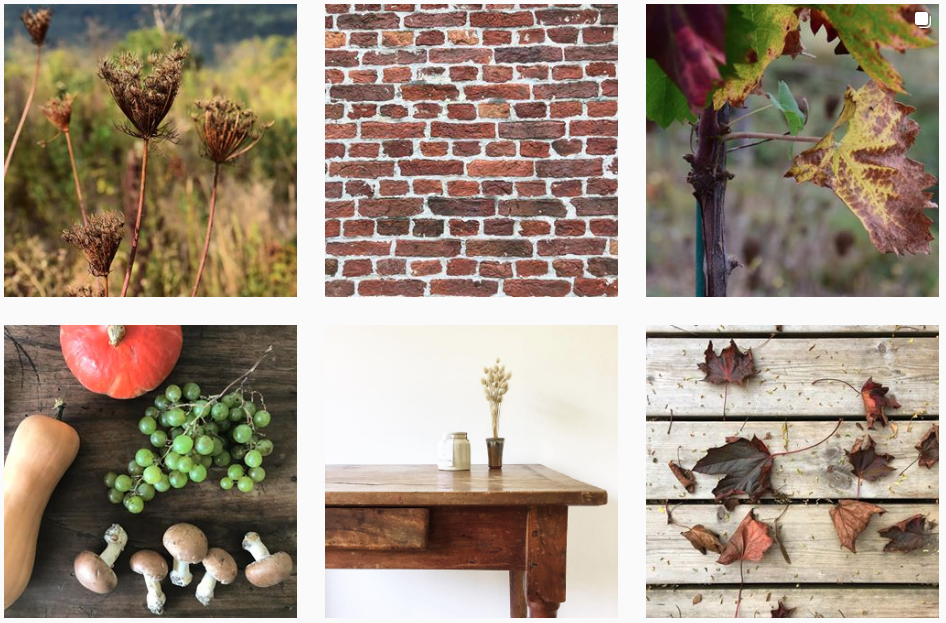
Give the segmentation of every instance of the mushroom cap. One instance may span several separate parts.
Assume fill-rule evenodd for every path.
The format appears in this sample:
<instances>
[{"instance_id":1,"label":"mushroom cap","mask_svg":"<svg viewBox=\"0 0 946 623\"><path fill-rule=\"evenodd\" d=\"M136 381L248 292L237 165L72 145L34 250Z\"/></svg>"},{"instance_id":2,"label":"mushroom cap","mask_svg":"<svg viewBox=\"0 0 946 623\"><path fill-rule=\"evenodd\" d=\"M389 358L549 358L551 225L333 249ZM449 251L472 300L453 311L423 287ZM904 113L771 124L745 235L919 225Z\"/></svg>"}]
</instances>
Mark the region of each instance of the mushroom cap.
<instances>
[{"instance_id":1,"label":"mushroom cap","mask_svg":"<svg viewBox=\"0 0 946 623\"><path fill-rule=\"evenodd\" d=\"M155 578L159 580L165 578L168 572L168 566L166 561L162 555L155 551L151 550L140 550L133 555L129 561L131 569L136 573Z\"/></svg>"},{"instance_id":2,"label":"mushroom cap","mask_svg":"<svg viewBox=\"0 0 946 623\"><path fill-rule=\"evenodd\" d=\"M202 561L207 573L214 577L217 582L225 585L233 582L237 575L238 571L236 563L233 557L223 549L214 547L209 549L207 555Z\"/></svg>"},{"instance_id":3,"label":"mushroom cap","mask_svg":"<svg viewBox=\"0 0 946 623\"><path fill-rule=\"evenodd\" d=\"M96 593L103 594L110 593L117 585L117 577L113 570L101 558L98 554L90 551L83 551L76 558L74 564L75 577L85 588Z\"/></svg>"},{"instance_id":4,"label":"mushroom cap","mask_svg":"<svg viewBox=\"0 0 946 623\"><path fill-rule=\"evenodd\" d=\"M194 525L186 523L178 523L168 528L163 537L163 544L166 550L177 560L190 564L202 562L208 551L208 542L205 533Z\"/></svg>"},{"instance_id":5,"label":"mushroom cap","mask_svg":"<svg viewBox=\"0 0 946 623\"><path fill-rule=\"evenodd\" d=\"M291 557L286 552L279 552L266 558L251 564L246 568L245 573L247 580L255 586L264 588L276 585L282 582L290 575L293 564Z\"/></svg>"}]
</instances>

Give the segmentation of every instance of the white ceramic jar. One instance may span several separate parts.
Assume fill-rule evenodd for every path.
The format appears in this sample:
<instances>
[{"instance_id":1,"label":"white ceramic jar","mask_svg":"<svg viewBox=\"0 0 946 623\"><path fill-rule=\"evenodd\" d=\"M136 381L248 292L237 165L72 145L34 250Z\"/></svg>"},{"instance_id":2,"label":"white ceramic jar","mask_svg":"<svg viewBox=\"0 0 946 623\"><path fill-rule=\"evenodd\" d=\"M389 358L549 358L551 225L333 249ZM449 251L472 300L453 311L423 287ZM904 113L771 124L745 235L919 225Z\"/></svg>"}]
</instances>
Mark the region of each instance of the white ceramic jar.
<instances>
[{"instance_id":1,"label":"white ceramic jar","mask_svg":"<svg viewBox=\"0 0 946 623\"><path fill-rule=\"evenodd\" d=\"M467 432L445 433L439 445L438 460L438 469L444 471L466 471L470 470L470 444L467 438Z\"/></svg>"}]
</instances>

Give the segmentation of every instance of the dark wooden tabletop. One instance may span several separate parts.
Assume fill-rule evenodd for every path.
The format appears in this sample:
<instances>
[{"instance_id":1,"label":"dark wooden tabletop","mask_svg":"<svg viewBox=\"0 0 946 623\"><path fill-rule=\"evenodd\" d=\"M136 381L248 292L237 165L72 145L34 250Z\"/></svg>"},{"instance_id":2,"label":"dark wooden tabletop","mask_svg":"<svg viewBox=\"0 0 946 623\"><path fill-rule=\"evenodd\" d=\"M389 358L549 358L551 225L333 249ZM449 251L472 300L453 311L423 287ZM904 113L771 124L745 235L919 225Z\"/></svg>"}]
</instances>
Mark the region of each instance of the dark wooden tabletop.
<instances>
[{"instance_id":1,"label":"dark wooden tabletop","mask_svg":"<svg viewBox=\"0 0 946 623\"><path fill-rule=\"evenodd\" d=\"M136 426L158 390L132 400L116 400L86 391L69 372L60 351L58 326L6 326L4 344L4 431L5 457L17 425L30 413L51 413L55 398L62 398L67 406L62 419L76 429L82 441L78 456L52 495L40 528L35 565L29 585L19 600L3 613L6 617L69 616L129 617L152 616L145 606L146 583L127 566L132 553L143 548L164 552L161 539L165 528L180 521L196 524L207 534L210 546L222 547L234 557L241 571L233 585L218 586L213 602L205 608L193 596L204 569L194 569L195 582L183 589L164 581L165 617L210 616L293 617L297 614L296 567L290 578L278 586L262 589L248 584L242 571L253 559L240 545L245 532L257 531L271 551L285 551L296 561L297 525L296 330L294 326L252 327L210 326L183 326L184 341L181 357L166 383L198 382L205 393L220 391L246 371L271 344L275 352L262 362L246 386L262 392L273 420L265 431L274 444L274 452L263 460L267 479L248 494L219 488L222 469L212 468L206 481L158 495L139 516L130 514L121 506L108 503L103 478L107 471L120 473L147 439ZM81 550L103 551L103 533L113 523L120 523L129 535L129 544L114 566L119 586L109 595L97 595L83 588L74 577L73 560Z\"/></svg>"},{"instance_id":2,"label":"dark wooden tabletop","mask_svg":"<svg viewBox=\"0 0 946 623\"><path fill-rule=\"evenodd\" d=\"M326 465L326 505L345 506L484 505L599 505L607 503L607 491L573 479L541 465L506 464L500 469L490 469L485 465L473 465L469 471L439 471L436 465Z\"/></svg>"}]
</instances>

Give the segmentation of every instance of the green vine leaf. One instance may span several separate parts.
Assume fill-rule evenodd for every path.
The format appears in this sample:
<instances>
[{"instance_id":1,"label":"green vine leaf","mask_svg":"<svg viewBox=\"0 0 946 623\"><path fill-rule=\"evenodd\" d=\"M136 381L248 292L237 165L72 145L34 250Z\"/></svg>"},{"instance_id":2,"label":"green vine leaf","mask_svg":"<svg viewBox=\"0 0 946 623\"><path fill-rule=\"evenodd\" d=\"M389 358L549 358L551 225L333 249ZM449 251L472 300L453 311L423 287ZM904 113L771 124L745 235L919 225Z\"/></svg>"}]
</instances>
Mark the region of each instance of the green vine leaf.
<instances>
[{"instance_id":1,"label":"green vine leaf","mask_svg":"<svg viewBox=\"0 0 946 623\"><path fill-rule=\"evenodd\" d=\"M784 81L780 81L778 97L770 93L767 94L771 102L777 109L781 111L788 125L791 136L798 135L805 125L807 119L800 109L796 100L790 91L788 86Z\"/></svg>"},{"instance_id":2,"label":"green vine leaf","mask_svg":"<svg viewBox=\"0 0 946 623\"><path fill-rule=\"evenodd\" d=\"M695 121L696 117L691 111L686 97L667 75L655 60L647 58L646 87L646 117L664 128L676 121Z\"/></svg>"}]
</instances>

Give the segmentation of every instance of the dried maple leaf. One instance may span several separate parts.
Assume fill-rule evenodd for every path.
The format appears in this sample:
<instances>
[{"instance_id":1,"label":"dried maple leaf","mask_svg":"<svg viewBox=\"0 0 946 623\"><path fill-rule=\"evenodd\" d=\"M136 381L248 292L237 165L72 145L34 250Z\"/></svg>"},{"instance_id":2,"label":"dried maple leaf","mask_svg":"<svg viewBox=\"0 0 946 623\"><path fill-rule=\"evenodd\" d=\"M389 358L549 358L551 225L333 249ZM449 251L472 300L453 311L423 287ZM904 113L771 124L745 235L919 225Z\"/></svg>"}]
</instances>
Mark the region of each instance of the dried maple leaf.
<instances>
[{"instance_id":1,"label":"dried maple leaf","mask_svg":"<svg viewBox=\"0 0 946 623\"><path fill-rule=\"evenodd\" d=\"M669 461L669 467L682 486L690 493L695 493L696 481L692 471L686 469L680 466L673 461Z\"/></svg>"},{"instance_id":2,"label":"dried maple leaf","mask_svg":"<svg viewBox=\"0 0 946 623\"><path fill-rule=\"evenodd\" d=\"M881 420L882 426L886 426L888 423L885 407L898 408L901 406L893 396L887 396L889 388L873 382L871 376L861 389L861 393L865 408L865 412L869 428L873 430L875 421Z\"/></svg>"},{"instance_id":3,"label":"dried maple leaf","mask_svg":"<svg viewBox=\"0 0 946 623\"><path fill-rule=\"evenodd\" d=\"M798 183L807 181L831 189L859 218L877 249L885 253L929 253L929 243L933 238L928 227L933 223L923 210L938 207L931 200L933 194L923 191L937 183L936 177L924 172L922 164L904 156L920 131L917 122L906 117L916 109L894 101L894 93L873 80L859 90L847 89L841 114L831 131L814 146L795 157L793 165L784 177L794 177ZM839 128L846 124L843 138L836 138Z\"/></svg>"},{"instance_id":4,"label":"dried maple leaf","mask_svg":"<svg viewBox=\"0 0 946 623\"><path fill-rule=\"evenodd\" d=\"M886 512L882 507L872 504L855 500L841 500L838 505L828 510L837 531L841 546L848 548L852 553L856 553L856 539L866 528L874 514L882 514Z\"/></svg>"},{"instance_id":5,"label":"dried maple leaf","mask_svg":"<svg viewBox=\"0 0 946 623\"><path fill-rule=\"evenodd\" d=\"M875 450L875 441L867 434L867 443L862 445L862 437L856 440L851 450L845 452L852 466L852 473L861 479L873 482L895 470L887 464L895 458L888 454L878 454Z\"/></svg>"},{"instance_id":6,"label":"dried maple leaf","mask_svg":"<svg viewBox=\"0 0 946 623\"><path fill-rule=\"evenodd\" d=\"M701 525L695 525L687 531L681 533L700 553L705 555L708 550L718 553L722 552L724 547L720 540L718 534L705 528Z\"/></svg>"},{"instance_id":7,"label":"dried maple leaf","mask_svg":"<svg viewBox=\"0 0 946 623\"><path fill-rule=\"evenodd\" d=\"M716 563L727 565L739 560L756 561L761 561L765 553L774 542L768 525L757 520L754 515L754 511L750 510L728 542Z\"/></svg>"},{"instance_id":8,"label":"dried maple leaf","mask_svg":"<svg viewBox=\"0 0 946 623\"><path fill-rule=\"evenodd\" d=\"M773 458L764 442L754 435L752 441L742 438L726 438L729 443L717 448L710 448L705 456L697 462L693 469L696 472L715 475L726 474L713 490L717 502L729 497L745 494L754 502L771 489L770 478L773 462Z\"/></svg>"},{"instance_id":9,"label":"dried maple leaf","mask_svg":"<svg viewBox=\"0 0 946 623\"><path fill-rule=\"evenodd\" d=\"M919 465L930 468L938 462L938 424L934 424L931 428L915 447L920 451Z\"/></svg>"},{"instance_id":10,"label":"dried maple leaf","mask_svg":"<svg viewBox=\"0 0 946 623\"><path fill-rule=\"evenodd\" d=\"M925 547L928 541L932 529L936 524L931 521L927 521L924 515L917 514L890 527L879 531L880 535L890 540L884 547L885 552L897 551L902 552L908 552Z\"/></svg>"},{"instance_id":11,"label":"dried maple leaf","mask_svg":"<svg viewBox=\"0 0 946 623\"><path fill-rule=\"evenodd\" d=\"M771 611L771 618L790 618L792 614L797 608L787 608L783 602L779 600L777 609Z\"/></svg>"},{"instance_id":12,"label":"dried maple leaf","mask_svg":"<svg viewBox=\"0 0 946 623\"><path fill-rule=\"evenodd\" d=\"M731 340L730 346L722 350L719 357L715 354L711 340L705 352L705 363L698 364L699 369L706 374L705 381L716 384L722 384L735 383L741 386L745 386L746 379L759 373L755 368L751 348L744 353L741 352L733 340Z\"/></svg>"}]
</instances>

